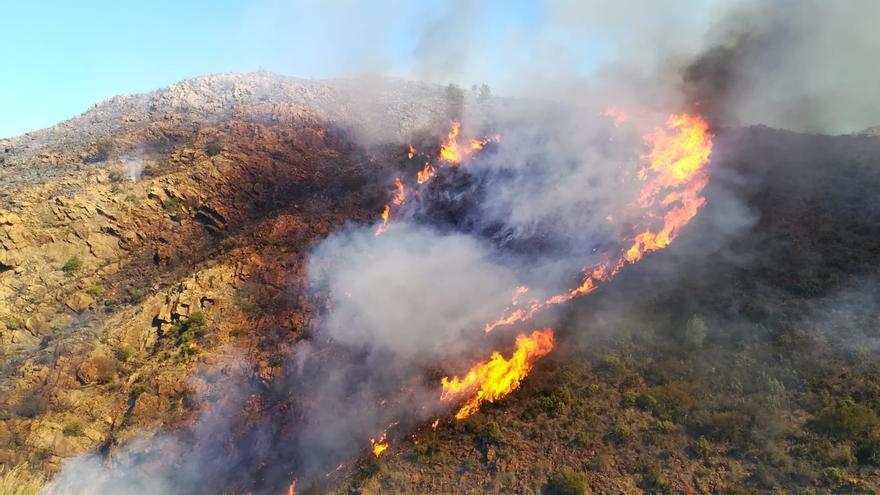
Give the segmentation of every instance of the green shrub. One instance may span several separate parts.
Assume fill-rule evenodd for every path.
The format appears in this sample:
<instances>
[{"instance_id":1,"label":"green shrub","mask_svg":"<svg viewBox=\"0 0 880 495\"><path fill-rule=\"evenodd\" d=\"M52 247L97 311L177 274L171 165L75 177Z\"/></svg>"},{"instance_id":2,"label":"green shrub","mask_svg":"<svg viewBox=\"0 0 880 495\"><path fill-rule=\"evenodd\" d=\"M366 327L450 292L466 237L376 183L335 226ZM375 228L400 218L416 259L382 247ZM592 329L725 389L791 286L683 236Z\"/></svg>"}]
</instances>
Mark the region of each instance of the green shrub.
<instances>
[{"instance_id":1,"label":"green shrub","mask_svg":"<svg viewBox=\"0 0 880 495\"><path fill-rule=\"evenodd\" d=\"M216 139L212 139L206 143L205 151L208 156L214 156L219 154L223 149L221 143Z\"/></svg>"},{"instance_id":2,"label":"green shrub","mask_svg":"<svg viewBox=\"0 0 880 495\"><path fill-rule=\"evenodd\" d=\"M86 163L93 163L105 161L110 157L115 147L114 142L110 139L101 139L95 143L95 151L86 159Z\"/></svg>"},{"instance_id":3,"label":"green shrub","mask_svg":"<svg viewBox=\"0 0 880 495\"><path fill-rule=\"evenodd\" d=\"M114 183L118 183L128 179L128 175L126 170L121 167L114 167L109 171L108 176L109 180Z\"/></svg>"},{"instance_id":4,"label":"green shrub","mask_svg":"<svg viewBox=\"0 0 880 495\"><path fill-rule=\"evenodd\" d=\"M83 424L77 421L74 421L64 426L62 432L64 436L80 436L83 434L84 428Z\"/></svg>"},{"instance_id":5,"label":"green shrub","mask_svg":"<svg viewBox=\"0 0 880 495\"><path fill-rule=\"evenodd\" d=\"M701 435L698 439L695 446L695 451L697 455L703 458L707 458L711 452L711 444L707 438Z\"/></svg>"},{"instance_id":6,"label":"green shrub","mask_svg":"<svg viewBox=\"0 0 880 495\"><path fill-rule=\"evenodd\" d=\"M383 469L383 465L380 459L371 455L362 464L354 476L354 480L357 484L361 484L366 481L379 475Z\"/></svg>"},{"instance_id":7,"label":"green shrub","mask_svg":"<svg viewBox=\"0 0 880 495\"><path fill-rule=\"evenodd\" d=\"M132 305L136 305L140 303L144 298L146 294L146 290L145 288L129 286L125 289L123 297L121 299L121 303Z\"/></svg>"},{"instance_id":8,"label":"green shrub","mask_svg":"<svg viewBox=\"0 0 880 495\"><path fill-rule=\"evenodd\" d=\"M826 483L833 485L838 485L843 483L847 481L848 477L848 473L844 469L833 467L827 467L822 471L822 476Z\"/></svg>"},{"instance_id":9,"label":"green shrub","mask_svg":"<svg viewBox=\"0 0 880 495\"><path fill-rule=\"evenodd\" d=\"M546 491L548 495L590 495L591 491L588 484L588 479L586 474L569 468L562 468L550 477L547 484Z\"/></svg>"},{"instance_id":10,"label":"green shrub","mask_svg":"<svg viewBox=\"0 0 880 495\"><path fill-rule=\"evenodd\" d=\"M172 197L167 200L162 202L162 207L168 211L175 212L179 210L183 204L181 199L177 197Z\"/></svg>"},{"instance_id":11,"label":"green shrub","mask_svg":"<svg viewBox=\"0 0 880 495\"><path fill-rule=\"evenodd\" d=\"M503 442L503 436L500 427L496 421L489 421L484 425L480 431L479 436L480 441L485 445L495 444L499 444Z\"/></svg>"},{"instance_id":12,"label":"green shrub","mask_svg":"<svg viewBox=\"0 0 880 495\"><path fill-rule=\"evenodd\" d=\"M572 400L572 396L570 391L566 386L561 386L545 390L537 397L530 402L523 410L520 415L522 419L529 421L533 420L543 414L553 417L565 413L568 409L568 405Z\"/></svg>"},{"instance_id":13,"label":"green shrub","mask_svg":"<svg viewBox=\"0 0 880 495\"><path fill-rule=\"evenodd\" d=\"M100 284L93 284L86 288L86 293L93 297L97 297L104 293L104 287Z\"/></svg>"},{"instance_id":14,"label":"green shrub","mask_svg":"<svg viewBox=\"0 0 880 495\"><path fill-rule=\"evenodd\" d=\"M669 434L674 432L678 429L675 423L669 420L659 420L657 423L657 429L660 433Z\"/></svg>"},{"instance_id":15,"label":"green shrub","mask_svg":"<svg viewBox=\"0 0 880 495\"><path fill-rule=\"evenodd\" d=\"M819 429L841 439L853 439L857 440L874 435L880 428L880 417L870 408L862 404L856 403L850 400L842 400L835 404L827 406L820 411L814 423Z\"/></svg>"},{"instance_id":16,"label":"green shrub","mask_svg":"<svg viewBox=\"0 0 880 495\"><path fill-rule=\"evenodd\" d=\"M583 431L579 431L572 440L573 444L579 447L585 448L591 445L591 436L587 432Z\"/></svg>"},{"instance_id":17,"label":"green shrub","mask_svg":"<svg viewBox=\"0 0 880 495\"><path fill-rule=\"evenodd\" d=\"M663 471L658 466L651 466L646 469L643 475L643 483L645 488L650 492L664 492L669 491L671 484Z\"/></svg>"},{"instance_id":18,"label":"green shrub","mask_svg":"<svg viewBox=\"0 0 880 495\"><path fill-rule=\"evenodd\" d=\"M80 272L83 267L83 262L78 256L74 256L69 258L62 267L62 271L68 276L72 276Z\"/></svg>"},{"instance_id":19,"label":"green shrub","mask_svg":"<svg viewBox=\"0 0 880 495\"><path fill-rule=\"evenodd\" d=\"M188 319L173 326L170 334L176 338L178 345L184 344L188 343L202 335L207 324L207 317L202 311L195 311L189 315Z\"/></svg>"},{"instance_id":20,"label":"green shrub","mask_svg":"<svg viewBox=\"0 0 880 495\"><path fill-rule=\"evenodd\" d=\"M143 168L141 172L141 176L150 178L151 177L157 177L162 175L163 171L160 166L154 163L146 163Z\"/></svg>"},{"instance_id":21,"label":"green shrub","mask_svg":"<svg viewBox=\"0 0 880 495\"><path fill-rule=\"evenodd\" d=\"M618 423L609 434L610 439L615 442L619 443L623 443L627 442L633 438L634 434L631 428L627 425L622 423Z\"/></svg>"},{"instance_id":22,"label":"green shrub","mask_svg":"<svg viewBox=\"0 0 880 495\"><path fill-rule=\"evenodd\" d=\"M15 407L15 413L19 416L25 418L33 418L44 414L48 406L48 399L38 391L34 391L22 398Z\"/></svg>"},{"instance_id":23,"label":"green shrub","mask_svg":"<svg viewBox=\"0 0 880 495\"><path fill-rule=\"evenodd\" d=\"M125 363L129 360L131 356L134 352L134 350L131 346L127 345L123 345L123 346L115 350L115 356L120 362Z\"/></svg>"},{"instance_id":24,"label":"green shrub","mask_svg":"<svg viewBox=\"0 0 880 495\"><path fill-rule=\"evenodd\" d=\"M435 435L429 434L418 443L414 448L414 452L417 459L423 459L427 460L436 458L440 453L440 444Z\"/></svg>"}]
</instances>

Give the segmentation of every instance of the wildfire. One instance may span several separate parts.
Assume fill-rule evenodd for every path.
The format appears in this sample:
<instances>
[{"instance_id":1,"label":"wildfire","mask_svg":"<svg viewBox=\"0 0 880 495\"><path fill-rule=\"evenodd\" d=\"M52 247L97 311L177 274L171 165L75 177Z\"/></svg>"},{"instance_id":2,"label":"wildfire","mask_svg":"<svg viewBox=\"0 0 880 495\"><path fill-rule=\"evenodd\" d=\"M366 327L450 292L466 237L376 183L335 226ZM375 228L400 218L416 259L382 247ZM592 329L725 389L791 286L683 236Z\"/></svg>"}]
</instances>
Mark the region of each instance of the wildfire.
<instances>
[{"instance_id":1,"label":"wildfire","mask_svg":"<svg viewBox=\"0 0 880 495\"><path fill-rule=\"evenodd\" d=\"M426 162L424 168L417 173L417 183L422 184L426 182L434 176L434 170L431 166L429 162Z\"/></svg>"},{"instance_id":2,"label":"wildfire","mask_svg":"<svg viewBox=\"0 0 880 495\"><path fill-rule=\"evenodd\" d=\"M448 163L454 166L458 166L464 158L482 149L490 142L500 142L502 136L498 135L469 140L467 148L460 146L458 142L461 126L460 122L453 121L446 140L441 146L439 157L440 161ZM383 235L388 228L392 210L402 206L407 201L407 193L403 182L400 177L396 177L390 205L385 205L381 215L382 223L376 228L375 233L377 237ZM424 167L417 172L416 181L418 185L424 184L434 176L436 171L427 160ZM411 143L408 147L407 156L410 160L418 154L416 149ZM418 188L415 193L418 194Z\"/></svg>"},{"instance_id":3,"label":"wildfire","mask_svg":"<svg viewBox=\"0 0 880 495\"><path fill-rule=\"evenodd\" d=\"M451 164L456 165L460 164L464 158L482 149L489 143L498 143L501 139L501 135L495 135L479 139L470 139L466 147L459 144L458 139L460 132L461 126L460 122L454 121L451 124L451 129L447 136L447 140L441 145L440 154L440 159Z\"/></svg>"},{"instance_id":4,"label":"wildfire","mask_svg":"<svg viewBox=\"0 0 880 495\"><path fill-rule=\"evenodd\" d=\"M441 399L448 401L457 399L466 394L473 394L461 407L455 415L456 419L463 419L475 413L484 402L493 402L507 395L518 388L522 381L529 373L535 361L550 352L554 346L553 331L549 329L532 331L531 335L520 335L516 338L514 351L510 358L506 360L499 352L494 352L488 360L477 364L462 378L451 378L443 377L441 381Z\"/></svg>"},{"instance_id":5,"label":"wildfire","mask_svg":"<svg viewBox=\"0 0 880 495\"><path fill-rule=\"evenodd\" d=\"M372 452L373 455L378 458L382 453L388 449L387 438L387 432L384 432L378 440L372 438L370 439Z\"/></svg>"},{"instance_id":6,"label":"wildfire","mask_svg":"<svg viewBox=\"0 0 880 495\"><path fill-rule=\"evenodd\" d=\"M618 257L587 269L581 285L562 294L555 295L543 301L531 301L526 309L509 307L505 311L505 315L485 326L484 331L489 332L498 327L525 321L547 306L559 304L594 291L599 283L612 279L624 265L637 262L647 253L667 247L677 236L681 229L694 217L705 202L702 192L708 182L708 164L712 148L712 137L705 120L695 115L682 114L670 116L664 127L655 129L643 138L650 149L641 159L647 163L639 173L639 179L646 182L640 192L637 203L645 220L662 224L659 228L645 230L636 234L629 240L622 243L629 246ZM655 212L658 208L666 211L661 214Z\"/></svg>"},{"instance_id":7,"label":"wildfire","mask_svg":"<svg viewBox=\"0 0 880 495\"><path fill-rule=\"evenodd\" d=\"M441 145L440 154L441 160L455 164L462 162L462 156L457 139L459 134L461 125L460 122L453 121L451 125L451 129L447 137L447 141Z\"/></svg>"},{"instance_id":8,"label":"wildfire","mask_svg":"<svg viewBox=\"0 0 880 495\"><path fill-rule=\"evenodd\" d=\"M705 121L698 116L683 114L670 116L665 128L658 128L644 138L650 146L650 152L642 157L648 164L640 171L639 178L648 181L640 193L639 204L642 208L650 208L658 204L667 210L662 217L662 227L655 230L646 230L636 235L625 255L626 262L635 263L647 253L667 247L678 234L679 230L690 222L705 203L705 198L701 194L708 182L707 166L712 149L712 138Z\"/></svg>"},{"instance_id":9,"label":"wildfire","mask_svg":"<svg viewBox=\"0 0 880 495\"><path fill-rule=\"evenodd\" d=\"M382 212L380 216L382 220L382 224L377 228L375 232L375 236L380 236L387 230L390 214L390 205L385 205Z\"/></svg>"},{"instance_id":10,"label":"wildfire","mask_svg":"<svg viewBox=\"0 0 880 495\"><path fill-rule=\"evenodd\" d=\"M402 205L406 201L406 196L404 186L400 178L398 176L395 180L395 191L392 198L392 203L398 206Z\"/></svg>"}]
</instances>

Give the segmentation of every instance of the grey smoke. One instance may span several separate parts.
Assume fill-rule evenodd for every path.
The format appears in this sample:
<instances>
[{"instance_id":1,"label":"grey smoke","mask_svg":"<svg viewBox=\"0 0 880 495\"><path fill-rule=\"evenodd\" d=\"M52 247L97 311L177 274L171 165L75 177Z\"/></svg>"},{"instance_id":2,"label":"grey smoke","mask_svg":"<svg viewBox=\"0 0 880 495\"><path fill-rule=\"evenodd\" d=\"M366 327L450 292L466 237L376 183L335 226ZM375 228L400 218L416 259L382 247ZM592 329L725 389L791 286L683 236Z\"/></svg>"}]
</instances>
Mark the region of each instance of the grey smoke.
<instances>
[{"instance_id":1,"label":"grey smoke","mask_svg":"<svg viewBox=\"0 0 880 495\"><path fill-rule=\"evenodd\" d=\"M501 313L516 285L527 282L539 294L570 288L581 268L617 248L613 242L632 219L623 213L633 196L631 176L639 169L640 132L661 122L662 115L700 102L718 124L761 123L796 129L842 132L877 124L877 68L868 55L879 53L873 25L880 7L872 2L826 3L815 1L796 3L716 2L689 15L696 2L661 3L645 1L613 7L603 2L557 2L547 4L546 19L532 38L512 35L501 61L510 56L509 73L500 75L517 93L544 101L491 102L477 109L469 99L464 124L472 132L501 132L503 143L459 172L459 186L448 199L465 204L464 225L432 225L430 207L415 201L386 235L376 239L370 227L349 226L325 239L312 253L309 271L311 287L326 294L329 306L312 342L300 343L270 392L254 386L243 372L217 382L234 395L225 407L211 408L199 421L193 436L163 433L127 444L112 461L93 453L67 462L58 480L61 493L112 491L131 494L186 493L217 485L277 488L295 476L314 481L336 465L364 453L370 440L399 419L402 423L389 431L400 435L449 408L437 400L436 381L424 380L424 368L451 361L453 373L484 354L481 325ZM456 22L467 4L454 3L447 14L429 21L419 46L425 64L416 70L430 77L469 78L472 64L489 56L469 40L490 12L477 8L465 22ZM723 240L750 226L755 220L738 198L726 193L724 181L737 181L736 176L713 177L713 200L704 219L712 235L685 243L677 252L684 258L725 249ZM616 41L608 58L590 75L574 69L564 39L590 39L586 30ZM234 439L236 410L250 396L292 398L289 412L276 412ZM637 109L632 125L613 132L609 121L596 114L609 103ZM185 452L187 469L160 468L143 478L154 461L148 452ZM381 82L372 79L364 95L381 93ZM256 461L271 460L266 472L257 472ZM220 443L236 446L213 456ZM366 113L380 110L366 105L355 109Z\"/></svg>"}]
</instances>

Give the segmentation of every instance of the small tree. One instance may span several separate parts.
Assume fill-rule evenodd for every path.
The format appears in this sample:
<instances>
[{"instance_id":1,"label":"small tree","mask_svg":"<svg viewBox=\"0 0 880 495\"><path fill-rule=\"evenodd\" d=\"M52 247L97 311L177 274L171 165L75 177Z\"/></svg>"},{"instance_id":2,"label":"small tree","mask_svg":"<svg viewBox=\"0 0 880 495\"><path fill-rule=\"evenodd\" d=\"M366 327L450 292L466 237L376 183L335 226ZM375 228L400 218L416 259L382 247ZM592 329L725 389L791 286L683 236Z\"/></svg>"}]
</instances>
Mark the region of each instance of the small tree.
<instances>
[{"instance_id":1,"label":"small tree","mask_svg":"<svg viewBox=\"0 0 880 495\"><path fill-rule=\"evenodd\" d=\"M478 98L478 101L483 102L487 101L491 96L491 91L488 85L484 83L480 86Z\"/></svg>"},{"instance_id":2,"label":"small tree","mask_svg":"<svg viewBox=\"0 0 880 495\"><path fill-rule=\"evenodd\" d=\"M449 118L455 120L460 119L463 112L465 96L463 90L455 84L451 83L446 87L446 93L447 109Z\"/></svg>"},{"instance_id":3,"label":"small tree","mask_svg":"<svg viewBox=\"0 0 880 495\"><path fill-rule=\"evenodd\" d=\"M101 139L95 143L95 152L85 161L88 163L93 163L105 161L110 157L115 147L114 142L110 139Z\"/></svg>"}]
</instances>

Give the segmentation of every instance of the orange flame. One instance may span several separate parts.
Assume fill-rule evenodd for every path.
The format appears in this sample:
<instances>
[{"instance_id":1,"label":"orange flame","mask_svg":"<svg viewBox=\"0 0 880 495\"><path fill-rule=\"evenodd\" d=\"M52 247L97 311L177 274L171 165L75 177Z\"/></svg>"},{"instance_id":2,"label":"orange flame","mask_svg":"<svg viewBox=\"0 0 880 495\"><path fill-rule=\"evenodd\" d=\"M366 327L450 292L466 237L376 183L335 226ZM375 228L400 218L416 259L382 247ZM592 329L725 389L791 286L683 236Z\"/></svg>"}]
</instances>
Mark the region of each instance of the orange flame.
<instances>
[{"instance_id":1,"label":"orange flame","mask_svg":"<svg viewBox=\"0 0 880 495\"><path fill-rule=\"evenodd\" d=\"M462 155L457 140L460 131L461 123L454 120L451 124L451 129L447 137L447 141L441 145L440 154L440 159L455 164L462 162Z\"/></svg>"},{"instance_id":2,"label":"orange flame","mask_svg":"<svg viewBox=\"0 0 880 495\"><path fill-rule=\"evenodd\" d=\"M434 176L434 170L431 166L429 162L426 162L424 168L418 172L417 177L417 183L422 184L426 182Z\"/></svg>"},{"instance_id":3,"label":"orange flame","mask_svg":"<svg viewBox=\"0 0 880 495\"><path fill-rule=\"evenodd\" d=\"M372 438L370 439L372 454L378 458L382 453L388 449L387 438L387 432L384 432L378 440Z\"/></svg>"},{"instance_id":4,"label":"orange flame","mask_svg":"<svg viewBox=\"0 0 880 495\"><path fill-rule=\"evenodd\" d=\"M461 125L458 121L453 121L451 130L448 134L447 139L441 146L439 157L442 162L447 162L455 166L459 165L464 158L480 150L487 144L491 142L500 142L502 136L496 135L480 139L470 139L468 148L462 148L458 142ZM375 229L375 236L382 236L388 228L393 206L398 207L403 205L407 199L406 189L400 177L396 177L390 206L386 204L381 214L382 224ZM435 169L426 161L424 166L417 174L417 184L423 184L432 178L435 174ZM417 151L410 143L407 155L410 159L417 155Z\"/></svg>"},{"instance_id":5,"label":"orange flame","mask_svg":"<svg viewBox=\"0 0 880 495\"><path fill-rule=\"evenodd\" d=\"M451 124L451 129L447 136L447 140L441 145L440 154L440 160L454 165L458 165L468 156L483 149L488 143L497 143L501 141L501 136L498 134L480 139L469 139L466 147L461 146L458 142L461 126L461 122L453 121Z\"/></svg>"},{"instance_id":6,"label":"orange flame","mask_svg":"<svg viewBox=\"0 0 880 495\"><path fill-rule=\"evenodd\" d=\"M385 205L381 214L381 218L383 223L377 228L375 232L375 236L381 236L387 230L390 213L390 205Z\"/></svg>"},{"instance_id":7,"label":"orange flame","mask_svg":"<svg viewBox=\"0 0 880 495\"><path fill-rule=\"evenodd\" d=\"M644 138L651 147L649 153L641 158L649 163L640 172L640 178L649 180L640 193L639 206L649 208L657 204L668 209L663 215L663 226L656 230L646 230L636 235L624 257L627 263L635 263L647 253L667 247L677 236L681 228L687 225L705 203L705 199L701 194L708 182L708 164L712 149L712 137L708 130L708 124L698 116L684 114L669 116L666 129L658 128Z\"/></svg>"},{"instance_id":8,"label":"orange flame","mask_svg":"<svg viewBox=\"0 0 880 495\"><path fill-rule=\"evenodd\" d=\"M395 191L392 198L392 203L398 206L402 205L406 201L406 196L404 186L400 178L398 176L395 180Z\"/></svg>"},{"instance_id":9,"label":"orange flame","mask_svg":"<svg viewBox=\"0 0 880 495\"><path fill-rule=\"evenodd\" d=\"M506 314L493 322L486 324L484 329L487 333L498 327L525 321L547 306L559 304L594 291L599 283L613 278L623 266L637 262L647 253L665 248L676 238L682 228L687 225L705 203L702 192L708 182L708 164L712 149L712 136L705 121L700 116L684 114L670 116L664 128L657 128L643 138L650 147L649 152L641 157L648 164L639 172L639 179L647 182L640 192L637 204L643 211L644 217L649 220L662 220L662 226L654 230L648 229L634 235L629 244L616 261L608 261L587 269L581 285L562 294L553 296L543 301L532 301L527 309L505 310ZM659 216L655 211L657 205L667 210Z\"/></svg>"},{"instance_id":10,"label":"orange flame","mask_svg":"<svg viewBox=\"0 0 880 495\"><path fill-rule=\"evenodd\" d=\"M443 377L441 381L441 400L451 401L468 394L474 393L455 414L456 419L463 419L475 413L484 402L493 402L507 395L519 387L523 379L527 376L536 360L550 352L554 346L553 331L549 329L533 331L530 336L522 335L517 336L514 351L509 360L497 352L493 353L488 361L478 363L462 378L451 378Z\"/></svg>"}]
</instances>

